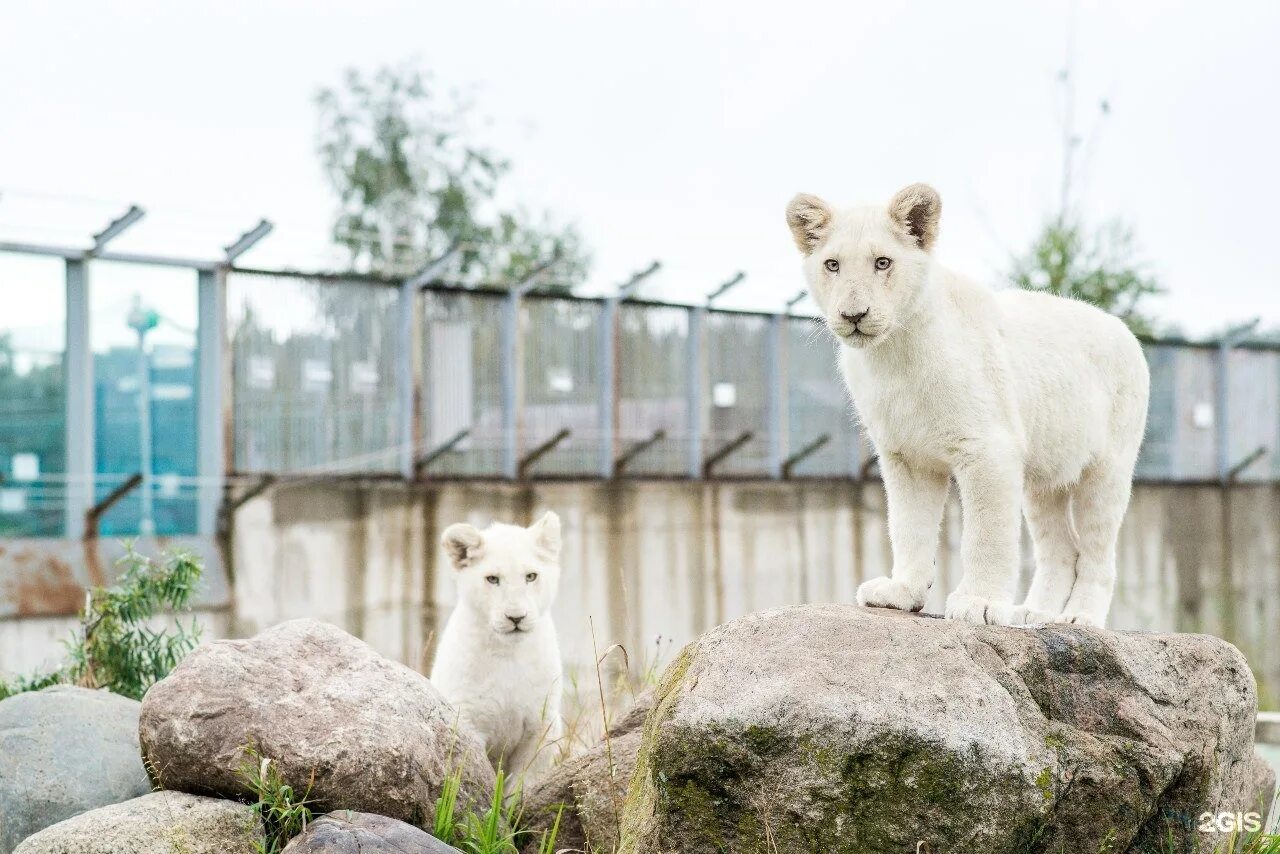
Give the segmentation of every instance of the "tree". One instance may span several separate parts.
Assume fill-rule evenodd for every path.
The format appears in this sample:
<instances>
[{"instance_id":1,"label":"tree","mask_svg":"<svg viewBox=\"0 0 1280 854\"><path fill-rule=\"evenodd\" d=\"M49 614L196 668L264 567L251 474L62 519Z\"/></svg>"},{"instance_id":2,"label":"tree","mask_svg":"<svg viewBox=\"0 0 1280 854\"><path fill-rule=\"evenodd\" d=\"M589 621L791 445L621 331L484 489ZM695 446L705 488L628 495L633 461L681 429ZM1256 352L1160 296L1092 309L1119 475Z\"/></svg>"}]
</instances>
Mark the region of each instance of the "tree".
<instances>
[{"instance_id":1,"label":"tree","mask_svg":"<svg viewBox=\"0 0 1280 854\"><path fill-rule=\"evenodd\" d=\"M1048 219L1026 253L1013 259L1008 277L1019 287L1085 301L1121 318L1135 334L1150 335L1153 331L1153 319L1141 311L1142 299L1163 291L1138 260L1132 228L1117 218L1094 229L1088 228L1074 201L1076 187L1104 122L1112 111L1109 99L1100 100L1093 129L1083 136L1077 135L1074 44L1075 36L1074 7L1068 24L1066 61L1058 76L1062 96L1061 111L1062 133L1060 197L1057 213ZM1080 161L1082 144L1085 157Z\"/></svg>"},{"instance_id":2,"label":"tree","mask_svg":"<svg viewBox=\"0 0 1280 854\"><path fill-rule=\"evenodd\" d=\"M331 185L341 201L331 235L336 243L349 251L353 267L395 277L411 276L456 243L460 248L456 269L463 283L502 283L520 280L551 258L559 259L548 275L566 289L582 282L589 263L575 228L554 225L546 215L535 219L525 209L500 210L494 200L499 184L510 164L491 149L472 142L469 124L471 105L441 93L424 73L410 68L383 68L371 76L348 69L340 87L322 89L315 98L319 114L318 150Z\"/></svg>"},{"instance_id":3,"label":"tree","mask_svg":"<svg viewBox=\"0 0 1280 854\"><path fill-rule=\"evenodd\" d=\"M1151 335L1154 320L1140 309L1143 298L1161 293L1161 288L1137 261L1132 230L1119 220L1110 221L1090 233L1077 216L1066 214L1054 218L1044 226L1026 254L1013 261L1010 278L1018 287L1086 301L1121 318L1136 334Z\"/></svg>"}]
</instances>

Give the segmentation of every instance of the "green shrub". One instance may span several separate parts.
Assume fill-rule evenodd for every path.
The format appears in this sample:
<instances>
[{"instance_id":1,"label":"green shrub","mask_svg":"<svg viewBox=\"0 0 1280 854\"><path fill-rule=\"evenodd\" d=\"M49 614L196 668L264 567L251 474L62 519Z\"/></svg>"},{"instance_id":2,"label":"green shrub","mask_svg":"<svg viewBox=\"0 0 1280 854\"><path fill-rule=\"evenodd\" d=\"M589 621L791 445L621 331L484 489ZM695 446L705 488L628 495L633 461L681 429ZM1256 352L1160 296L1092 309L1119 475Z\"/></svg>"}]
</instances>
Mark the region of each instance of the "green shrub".
<instances>
[{"instance_id":1,"label":"green shrub","mask_svg":"<svg viewBox=\"0 0 1280 854\"><path fill-rule=\"evenodd\" d=\"M204 567L196 556L176 550L165 553L159 563L135 552L131 545L118 563L124 568L115 586L91 588L80 616L80 624L66 644L69 660L54 672L37 674L0 682L0 699L16 693L67 683L108 690L138 700L150 686L167 675L199 642L199 627L193 617L188 627L175 618L173 628L153 629L147 623L159 613L188 611Z\"/></svg>"}]
</instances>

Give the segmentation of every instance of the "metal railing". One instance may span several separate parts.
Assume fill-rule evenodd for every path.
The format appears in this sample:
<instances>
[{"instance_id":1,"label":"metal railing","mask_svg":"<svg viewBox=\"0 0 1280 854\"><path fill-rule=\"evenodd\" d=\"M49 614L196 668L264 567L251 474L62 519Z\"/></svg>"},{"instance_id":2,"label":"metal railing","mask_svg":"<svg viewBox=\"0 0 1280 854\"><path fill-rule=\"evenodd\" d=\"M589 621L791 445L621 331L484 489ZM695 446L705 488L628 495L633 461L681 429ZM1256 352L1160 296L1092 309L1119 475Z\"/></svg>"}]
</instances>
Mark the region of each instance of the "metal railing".
<instances>
[{"instance_id":1,"label":"metal railing","mask_svg":"<svg viewBox=\"0 0 1280 854\"><path fill-rule=\"evenodd\" d=\"M529 290L463 289L429 282L407 299L395 282L232 270L228 280L233 365L234 469L243 472L377 472L418 478L719 477L857 477L869 454L853 422L830 337L815 319L784 310L771 314L656 302L628 296L587 298ZM1144 343L1153 374L1148 433L1138 467L1141 480L1196 482L1280 480L1280 348L1153 341ZM254 306L268 295L278 304L280 292L289 294L288 324L272 323ZM407 310L413 337L406 351L395 334ZM407 354L410 382L406 391L391 382ZM1228 432L1219 416L1224 400L1229 407Z\"/></svg>"}]
</instances>

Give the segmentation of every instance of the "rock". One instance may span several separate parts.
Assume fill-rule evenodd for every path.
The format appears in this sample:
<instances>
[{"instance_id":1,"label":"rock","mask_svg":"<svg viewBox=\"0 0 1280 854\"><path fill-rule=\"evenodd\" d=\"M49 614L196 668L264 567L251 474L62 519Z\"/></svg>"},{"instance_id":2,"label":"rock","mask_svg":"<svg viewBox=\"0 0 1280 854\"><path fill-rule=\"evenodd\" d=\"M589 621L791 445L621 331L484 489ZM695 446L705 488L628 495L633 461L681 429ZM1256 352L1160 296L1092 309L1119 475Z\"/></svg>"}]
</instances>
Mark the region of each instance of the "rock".
<instances>
[{"instance_id":1,"label":"rock","mask_svg":"<svg viewBox=\"0 0 1280 854\"><path fill-rule=\"evenodd\" d=\"M0 702L0 854L9 854L20 841L42 829L87 810L135 798L152 790L141 759L138 737L139 702L118 695L61 684L40 691L17 694Z\"/></svg>"},{"instance_id":2,"label":"rock","mask_svg":"<svg viewBox=\"0 0 1280 854\"><path fill-rule=\"evenodd\" d=\"M381 854L446 854L459 850L438 840L419 828L385 816L348 811L329 814L310 824L305 832L292 840L284 849L285 854Z\"/></svg>"},{"instance_id":3,"label":"rock","mask_svg":"<svg viewBox=\"0 0 1280 854\"><path fill-rule=\"evenodd\" d=\"M1242 810L1253 794L1253 733L1257 689L1245 660L1232 645L1209 636L1131 633L1063 626L1029 629L989 627L846 605L817 605L768 611L721 625L687 647L664 674L645 728L624 815L622 851L636 854L799 851L850 852L1120 852L1132 850L1184 850L1216 840L1198 833L1195 818L1205 811Z\"/></svg>"},{"instance_id":4,"label":"rock","mask_svg":"<svg viewBox=\"0 0 1280 854\"><path fill-rule=\"evenodd\" d=\"M380 814L421 826L431 823L443 781L454 766L462 768L462 802L473 798L488 802L495 778L477 736L466 727L425 677L376 653L368 645L336 627L312 620L295 620L276 626L248 640L215 641L193 651L170 675L152 687L143 699L139 731L143 750L165 788L232 798L250 796L243 777L247 746L274 762L283 779L301 793L309 788L315 811L353 810Z\"/></svg>"},{"instance_id":5,"label":"rock","mask_svg":"<svg viewBox=\"0 0 1280 854\"><path fill-rule=\"evenodd\" d=\"M249 807L234 802L176 792L159 791L121 803L98 808L58 823L28 838L16 848L14 854L182 854L254 854L263 840L261 823Z\"/></svg>"},{"instance_id":6,"label":"rock","mask_svg":"<svg viewBox=\"0 0 1280 854\"><path fill-rule=\"evenodd\" d=\"M652 707L654 692L650 690L639 695L633 706L610 730L609 744L603 740L587 752L563 762L527 792L523 800L522 827L539 835L550 829L560 808L564 806L556 839L556 849L589 850L589 843L603 850L612 850L618 838L620 813L635 766L644 719ZM526 840L526 849L536 850L537 835ZM613 761L614 774L609 774L609 756Z\"/></svg>"}]
</instances>

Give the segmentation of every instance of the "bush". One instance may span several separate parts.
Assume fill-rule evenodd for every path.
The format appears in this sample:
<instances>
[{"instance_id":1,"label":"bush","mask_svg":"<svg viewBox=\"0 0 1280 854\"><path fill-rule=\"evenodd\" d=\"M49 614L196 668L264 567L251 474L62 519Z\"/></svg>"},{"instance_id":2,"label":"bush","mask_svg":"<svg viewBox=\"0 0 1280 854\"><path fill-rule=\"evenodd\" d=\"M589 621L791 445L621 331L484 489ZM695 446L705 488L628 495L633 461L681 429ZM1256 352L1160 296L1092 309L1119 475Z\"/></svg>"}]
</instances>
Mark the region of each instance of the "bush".
<instances>
[{"instance_id":1,"label":"bush","mask_svg":"<svg viewBox=\"0 0 1280 854\"><path fill-rule=\"evenodd\" d=\"M198 558L184 551L167 551L159 563L137 553L131 546L118 563L124 568L115 586L91 588L80 616L80 626L66 643L69 660L58 670L0 681L0 699L18 693L66 683L105 689L138 700L150 686L167 675L199 642L199 627L193 617L188 627L176 619L173 628L153 628L147 623L160 612L188 612L204 567Z\"/></svg>"}]
</instances>

